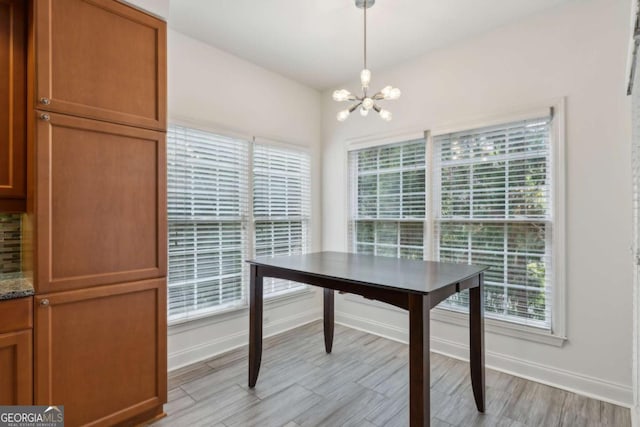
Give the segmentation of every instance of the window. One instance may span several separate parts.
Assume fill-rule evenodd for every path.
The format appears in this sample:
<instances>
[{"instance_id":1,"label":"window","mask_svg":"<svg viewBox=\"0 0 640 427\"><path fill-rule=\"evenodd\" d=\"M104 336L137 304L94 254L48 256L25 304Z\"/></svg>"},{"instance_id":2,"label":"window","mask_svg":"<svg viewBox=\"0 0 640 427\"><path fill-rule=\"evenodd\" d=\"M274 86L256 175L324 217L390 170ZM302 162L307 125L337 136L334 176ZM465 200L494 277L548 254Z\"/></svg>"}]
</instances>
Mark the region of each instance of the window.
<instances>
[{"instance_id":1,"label":"window","mask_svg":"<svg viewBox=\"0 0 640 427\"><path fill-rule=\"evenodd\" d=\"M248 269L244 260L254 256L304 252L308 249L310 210L309 177L310 171L308 155L299 151L277 149L265 144L259 144L193 129L171 125L167 137L168 183L168 320L173 321L203 316L222 310L246 305L246 289L248 282ZM281 282L273 283L265 281L265 297L280 295L302 287L298 284ZM253 193L253 204L249 199Z\"/></svg>"},{"instance_id":2,"label":"window","mask_svg":"<svg viewBox=\"0 0 640 427\"><path fill-rule=\"evenodd\" d=\"M360 253L423 259L424 253L425 189L425 141L420 140L404 143L350 152L351 186L351 219L350 224L352 245L355 250Z\"/></svg>"},{"instance_id":3,"label":"window","mask_svg":"<svg viewBox=\"0 0 640 427\"><path fill-rule=\"evenodd\" d=\"M168 130L167 147L168 173L168 247L169 251L168 288L169 320L195 316L211 309L239 305L244 302L243 280L247 247L246 224L247 224L249 143L192 129L172 126Z\"/></svg>"},{"instance_id":4,"label":"window","mask_svg":"<svg viewBox=\"0 0 640 427\"><path fill-rule=\"evenodd\" d=\"M551 330L552 302L552 263L553 227L551 179L551 115L488 127L438 135L427 141L415 141L351 151L349 155L351 176L350 238L352 249L357 252L401 257L481 264L492 267L485 275L485 310L488 317L529 325ZM444 308L458 310L468 306L468 292L463 292L452 297L443 304ZM428 164L426 158L433 158L432 164Z\"/></svg>"},{"instance_id":5,"label":"window","mask_svg":"<svg viewBox=\"0 0 640 427\"><path fill-rule=\"evenodd\" d=\"M550 179L550 116L433 137L436 184L434 190L434 208L436 257L443 261L476 263L489 266L490 270L485 275L485 309L489 316L549 328L551 316L551 229L552 225ZM451 307L467 306L467 292L455 295L446 302Z\"/></svg>"},{"instance_id":6,"label":"window","mask_svg":"<svg viewBox=\"0 0 640 427\"><path fill-rule=\"evenodd\" d=\"M310 213L310 158L308 154L299 151L255 143L253 154L253 208L255 235L255 256L288 255L306 253L310 247L309 225ZM265 298L300 289L307 288L304 284L290 281L265 278L263 285Z\"/></svg>"}]
</instances>

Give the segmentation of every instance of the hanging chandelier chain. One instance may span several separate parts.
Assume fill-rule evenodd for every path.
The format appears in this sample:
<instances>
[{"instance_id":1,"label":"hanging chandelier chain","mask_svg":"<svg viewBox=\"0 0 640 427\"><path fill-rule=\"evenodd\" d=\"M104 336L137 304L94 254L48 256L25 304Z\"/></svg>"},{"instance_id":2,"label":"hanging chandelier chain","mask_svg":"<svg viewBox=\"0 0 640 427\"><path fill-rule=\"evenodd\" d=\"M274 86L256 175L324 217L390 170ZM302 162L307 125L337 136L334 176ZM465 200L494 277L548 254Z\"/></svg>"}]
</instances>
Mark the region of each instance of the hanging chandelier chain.
<instances>
[{"instance_id":1,"label":"hanging chandelier chain","mask_svg":"<svg viewBox=\"0 0 640 427\"><path fill-rule=\"evenodd\" d=\"M367 0L365 0L364 3L364 9L363 7L364 15L364 69L367 69Z\"/></svg>"}]
</instances>

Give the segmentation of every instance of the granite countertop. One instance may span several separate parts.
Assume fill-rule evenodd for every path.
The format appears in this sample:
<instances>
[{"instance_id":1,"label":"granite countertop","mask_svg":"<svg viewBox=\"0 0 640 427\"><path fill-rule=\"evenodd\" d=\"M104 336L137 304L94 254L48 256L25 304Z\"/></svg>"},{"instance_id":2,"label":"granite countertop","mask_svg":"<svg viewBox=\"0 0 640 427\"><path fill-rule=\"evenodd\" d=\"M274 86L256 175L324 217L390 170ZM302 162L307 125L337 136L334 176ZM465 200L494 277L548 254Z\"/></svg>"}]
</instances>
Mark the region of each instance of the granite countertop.
<instances>
[{"instance_id":1,"label":"granite countertop","mask_svg":"<svg viewBox=\"0 0 640 427\"><path fill-rule=\"evenodd\" d=\"M34 295L34 289L30 280L24 277L22 273L11 273L7 274L0 274L0 300L7 300L30 296Z\"/></svg>"}]
</instances>

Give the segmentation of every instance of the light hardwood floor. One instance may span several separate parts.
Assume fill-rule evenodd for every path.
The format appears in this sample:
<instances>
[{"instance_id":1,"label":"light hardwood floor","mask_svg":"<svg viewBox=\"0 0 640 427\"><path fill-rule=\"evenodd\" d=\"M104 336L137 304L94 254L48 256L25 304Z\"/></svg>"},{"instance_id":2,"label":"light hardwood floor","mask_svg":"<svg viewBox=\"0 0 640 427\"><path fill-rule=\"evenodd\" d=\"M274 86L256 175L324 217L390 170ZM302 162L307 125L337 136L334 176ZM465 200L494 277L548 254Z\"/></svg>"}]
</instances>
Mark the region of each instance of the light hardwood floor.
<instances>
[{"instance_id":1,"label":"light hardwood floor","mask_svg":"<svg viewBox=\"0 0 640 427\"><path fill-rule=\"evenodd\" d=\"M261 372L254 390L247 388L247 349L243 348L179 370L169 375L169 402L165 407L168 416L152 426L218 427L253 426L267 427L340 426L370 427L375 426L408 426L408 346L336 324L333 353L325 354L321 322L315 322L277 336L265 339ZM477 412L473 399L467 363L431 353L431 410L433 427L468 426L533 426L537 427L560 426L609 426L622 427L631 426L630 413L627 409L491 370L486 371L487 412L483 415Z\"/></svg>"}]
</instances>

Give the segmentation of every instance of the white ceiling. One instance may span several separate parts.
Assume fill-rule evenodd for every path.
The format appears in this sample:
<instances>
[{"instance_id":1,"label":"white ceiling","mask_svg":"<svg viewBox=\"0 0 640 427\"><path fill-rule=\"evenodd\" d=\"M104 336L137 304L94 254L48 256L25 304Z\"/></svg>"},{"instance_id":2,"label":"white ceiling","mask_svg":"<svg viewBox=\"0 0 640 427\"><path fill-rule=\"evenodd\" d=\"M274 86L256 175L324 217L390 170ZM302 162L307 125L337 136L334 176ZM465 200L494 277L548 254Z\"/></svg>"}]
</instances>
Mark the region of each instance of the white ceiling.
<instances>
[{"instance_id":1,"label":"white ceiling","mask_svg":"<svg viewBox=\"0 0 640 427\"><path fill-rule=\"evenodd\" d=\"M317 89L331 88L349 80L358 81L362 65L363 21L362 10L355 7L353 0L171 0L169 24L174 29L259 65ZM574 0L377 0L375 6L368 10L368 44L369 68L373 71L423 54L428 51L490 30L551 7Z\"/></svg>"}]
</instances>

